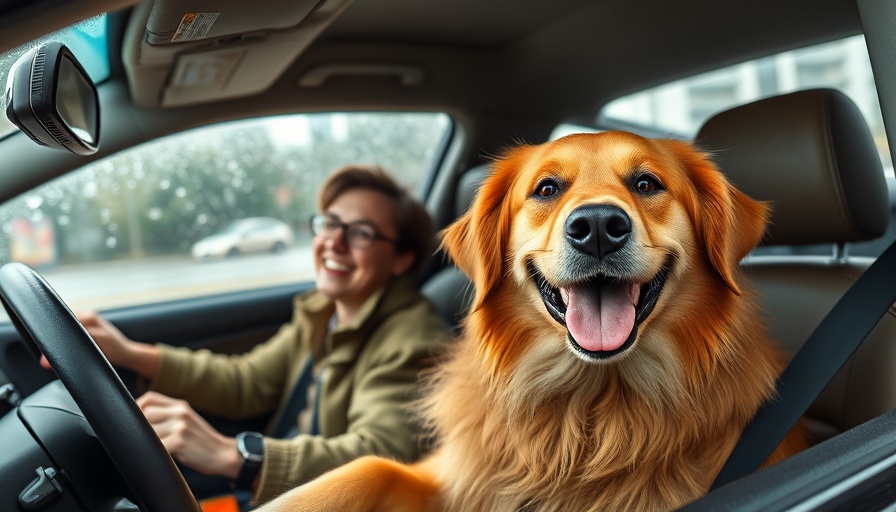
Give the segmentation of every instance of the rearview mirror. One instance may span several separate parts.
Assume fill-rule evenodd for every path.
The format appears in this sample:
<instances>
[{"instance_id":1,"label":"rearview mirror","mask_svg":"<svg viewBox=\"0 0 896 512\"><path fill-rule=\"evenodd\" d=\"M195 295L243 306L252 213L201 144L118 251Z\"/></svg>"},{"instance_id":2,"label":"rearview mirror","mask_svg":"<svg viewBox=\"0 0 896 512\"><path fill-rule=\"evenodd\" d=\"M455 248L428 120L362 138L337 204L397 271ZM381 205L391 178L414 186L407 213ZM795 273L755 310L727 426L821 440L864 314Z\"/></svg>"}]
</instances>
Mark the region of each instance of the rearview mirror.
<instances>
[{"instance_id":1,"label":"rearview mirror","mask_svg":"<svg viewBox=\"0 0 896 512\"><path fill-rule=\"evenodd\" d=\"M79 155L89 155L97 152L99 139L99 106L96 88L84 69L69 49L59 41L40 45L26 52L15 62L10 70L5 93L7 118L38 144L53 148L64 149Z\"/></svg>"}]
</instances>

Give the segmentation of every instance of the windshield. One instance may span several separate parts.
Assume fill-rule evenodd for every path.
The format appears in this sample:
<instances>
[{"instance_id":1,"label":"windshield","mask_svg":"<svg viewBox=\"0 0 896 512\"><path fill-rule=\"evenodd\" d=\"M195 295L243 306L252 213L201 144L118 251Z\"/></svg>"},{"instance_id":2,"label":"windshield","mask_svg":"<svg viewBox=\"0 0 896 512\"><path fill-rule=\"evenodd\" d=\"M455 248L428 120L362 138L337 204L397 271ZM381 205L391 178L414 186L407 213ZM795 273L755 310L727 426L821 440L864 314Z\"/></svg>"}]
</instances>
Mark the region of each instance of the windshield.
<instances>
[{"instance_id":1,"label":"windshield","mask_svg":"<svg viewBox=\"0 0 896 512\"><path fill-rule=\"evenodd\" d=\"M52 41L59 41L65 44L77 58L95 83L99 83L109 78L109 64L107 46L107 26L106 15L104 14L75 24L11 50L0 54L0 85L5 87L10 69L14 62L26 51L41 43ZM4 115L0 115L0 139L18 129ZM5 94L0 96L0 110L5 111Z\"/></svg>"}]
</instances>

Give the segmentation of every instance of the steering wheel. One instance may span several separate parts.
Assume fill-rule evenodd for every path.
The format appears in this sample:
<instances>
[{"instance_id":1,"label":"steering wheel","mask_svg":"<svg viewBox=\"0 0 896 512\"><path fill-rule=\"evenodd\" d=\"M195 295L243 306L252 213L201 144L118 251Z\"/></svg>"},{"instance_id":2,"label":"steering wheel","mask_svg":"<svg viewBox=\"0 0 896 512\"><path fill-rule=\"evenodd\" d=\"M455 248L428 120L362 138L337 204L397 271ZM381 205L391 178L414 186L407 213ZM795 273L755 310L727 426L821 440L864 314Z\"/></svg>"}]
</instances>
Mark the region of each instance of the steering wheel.
<instances>
[{"instance_id":1,"label":"steering wheel","mask_svg":"<svg viewBox=\"0 0 896 512\"><path fill-rule=\"evenodd\" d=\"M8 263L0 268L0 300L29 350L39 357L38 350L44 354L57 375L76 403L125 482L129 485L142 509L151 512L189 511L200 512L199 506L167 451L124 385L96 344L75 316L49 285L36 271L21 263Z\"/></svg>"}]
</instances>

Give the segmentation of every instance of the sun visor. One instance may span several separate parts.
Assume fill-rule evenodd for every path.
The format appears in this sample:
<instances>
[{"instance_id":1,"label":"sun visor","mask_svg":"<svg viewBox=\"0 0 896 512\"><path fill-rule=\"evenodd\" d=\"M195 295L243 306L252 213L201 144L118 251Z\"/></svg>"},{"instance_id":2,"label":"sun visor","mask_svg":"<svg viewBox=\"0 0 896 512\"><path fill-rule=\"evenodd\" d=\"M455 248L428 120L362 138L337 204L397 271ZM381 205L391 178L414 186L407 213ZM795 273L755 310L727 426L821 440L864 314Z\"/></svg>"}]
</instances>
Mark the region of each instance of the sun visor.
<instances>
[{"instance_id":1,"label":"sun visor","mask_svg":"<svg viewBox=\"0 0 896 512\"><path fill-rule=\"evenodd\" d=\"M258 9L256 4L242 0L158 0L141 4L136 7L126 30L123 57L132 96L138 105L146 107L177 107L243 97L263 92L273 84L286 68L352 0L265 0L265 9Z\"/></svg>"},{"instance_id":2,"label":"sun visor","mask_svg":"<svg viewBox=\"0 0 896 512\"><path fill-rule=\"evenodd\" d=\"M260 10L255 2L230 2L214 0L177 0L153 2L145 28L145 40L152 45L172 44L225 37L259 30L284 29L296 26L305 19L319 2L319 0L265 0L265 8Z\"/></svg>"}]
</instances>

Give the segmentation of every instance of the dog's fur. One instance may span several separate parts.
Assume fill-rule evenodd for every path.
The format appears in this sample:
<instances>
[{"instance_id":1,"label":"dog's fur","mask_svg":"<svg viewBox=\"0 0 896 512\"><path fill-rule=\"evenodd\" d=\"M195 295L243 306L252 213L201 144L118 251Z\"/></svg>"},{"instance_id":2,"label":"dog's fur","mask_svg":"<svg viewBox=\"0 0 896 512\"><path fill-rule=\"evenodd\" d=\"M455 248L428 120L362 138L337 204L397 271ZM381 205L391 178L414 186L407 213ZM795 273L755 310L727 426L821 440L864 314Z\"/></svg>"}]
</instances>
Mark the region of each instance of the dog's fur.
<instances>
[{"instance_id":1,"label":"dog's fur","mask_svg":"<svg viewBox=\"0 0 896 512\"><path fill-rule=\"evenodd\" d=\"M431 377L422 413L438 441L432 455L411 466L375 457L364 457L284 495L261 509L266 511L427 510L664 510L689 502L707 491L750 418L770 395L782 365L756 310L753 294L740 276L739 261L759 242L766 224L767 208L733 188L707 157L689 144L670 140L647 140L626 132L572 135L547 144L514 148L495 164L470 210L443 233L443 246L475 285L475 297L460 340ZM606 312L629 311L610 318L564 310L551 313L551 300L571 301L569 292L596 274L604 276L577 291L577 302L608 304ZM769 459L770 463L803 448L801 433L794 430ZM630 316L633 301L656 303L639 324L614 318ZM624 344L618 333L634 332Z\"/></svg>"}]
</instances>

